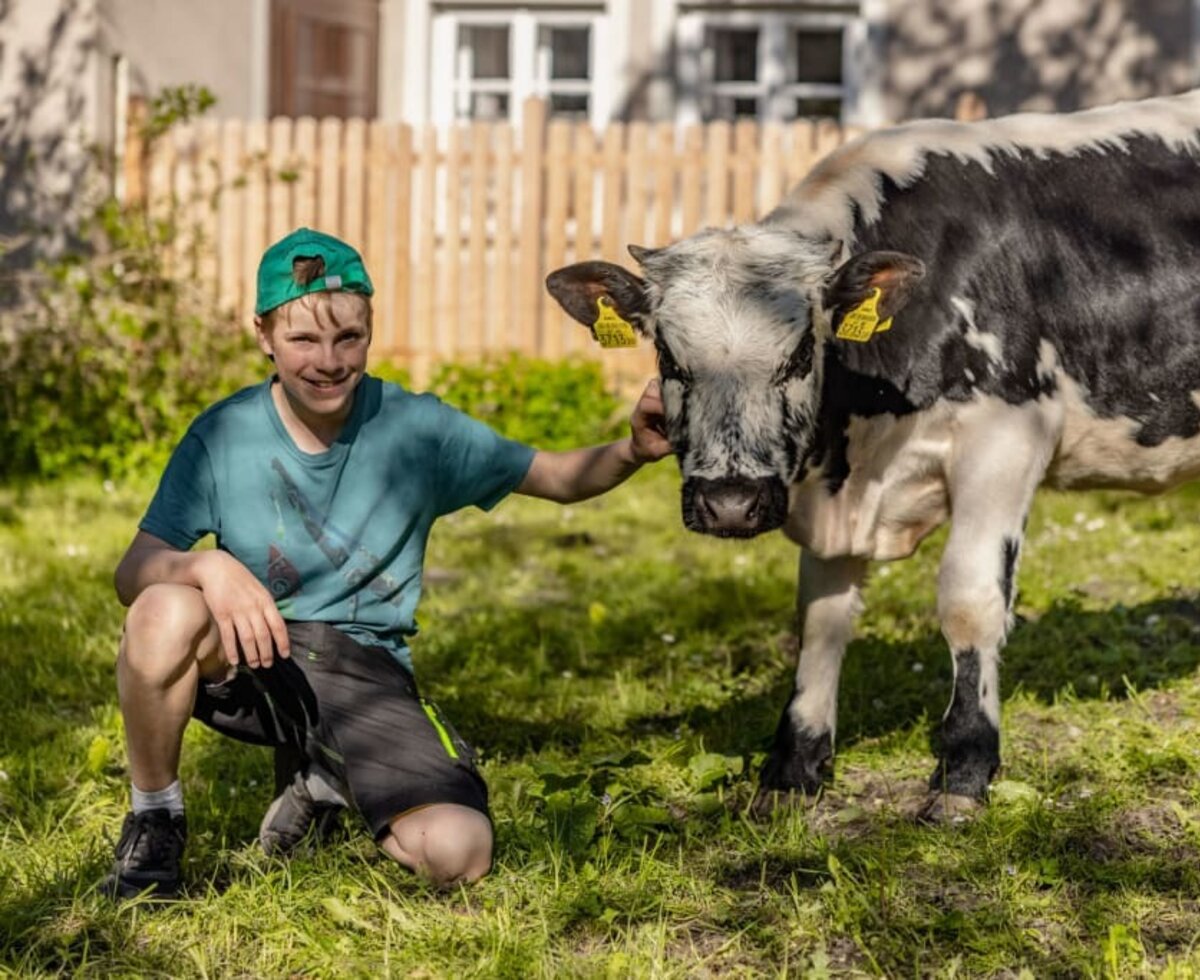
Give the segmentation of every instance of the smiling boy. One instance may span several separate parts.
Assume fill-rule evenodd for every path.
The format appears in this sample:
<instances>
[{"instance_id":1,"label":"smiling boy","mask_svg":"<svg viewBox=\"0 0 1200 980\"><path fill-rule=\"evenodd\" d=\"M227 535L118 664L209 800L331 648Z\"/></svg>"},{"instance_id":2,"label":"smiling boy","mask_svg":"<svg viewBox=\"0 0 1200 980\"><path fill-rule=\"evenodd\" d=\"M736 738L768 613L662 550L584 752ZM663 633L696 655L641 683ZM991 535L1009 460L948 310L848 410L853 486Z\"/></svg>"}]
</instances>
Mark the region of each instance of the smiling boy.
<instances>
[{"instance_id":1,"label":"smiling boy","mask_svg":"<svg viewBox=\"0 0 1200 980\"><path fill-rule=\"evenodd\" d=\"M416 395L365 373L372 332L371 283L358 251L331 236L301 228L268 249L260 262L255 324L259 346L274 363L275 375L214 405L196 419L173 454L138 532L115 572L116 593L128 608L117 664L118 691L126 732L132 796L106 889L116 896L179 894L186 827L178 769L183 731L192 716L235 738L276 747L277 795L263 819L259 839L267 853L285 854L345 804L357 810L387 855L438 884L475 880L490 869L493 839L485 786L468 747L417 689L407 642L414 633L426 539L435 518L472 504L488 510L513 491L567 504L603 493L671 450L658 428L662 405L653 382L634 408L630 437L605 445L559 453L542 452L509 440L430 395ZM217 549L192 551L193 544L211 532Z\"/></svg>"}]
</instances>

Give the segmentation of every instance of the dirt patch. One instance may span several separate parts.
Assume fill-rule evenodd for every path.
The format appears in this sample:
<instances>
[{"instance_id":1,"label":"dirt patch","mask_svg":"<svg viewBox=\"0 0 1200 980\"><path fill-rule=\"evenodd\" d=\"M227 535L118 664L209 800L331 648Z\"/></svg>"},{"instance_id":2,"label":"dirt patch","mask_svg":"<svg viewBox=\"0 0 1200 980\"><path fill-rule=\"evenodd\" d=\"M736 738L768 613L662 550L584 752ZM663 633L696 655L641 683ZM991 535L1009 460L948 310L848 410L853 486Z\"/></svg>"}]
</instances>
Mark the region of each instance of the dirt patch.
<instances>
[{"instance_id":1,"label":"dirt patch","mask_svg":"<svg viewBox=\"0 0 1200 980\"><path fill-rule=\"evenodd\" d=\"M1169 804L1155 803L1120 811L1111 816L1100 828L1073 842L1077 849L1091 860L1101 864L1134 858L1158 858L1175 863L1200 860L1200 851L1188 838L1187 830L1175 809Z\"/></svg>"}]
</instances>

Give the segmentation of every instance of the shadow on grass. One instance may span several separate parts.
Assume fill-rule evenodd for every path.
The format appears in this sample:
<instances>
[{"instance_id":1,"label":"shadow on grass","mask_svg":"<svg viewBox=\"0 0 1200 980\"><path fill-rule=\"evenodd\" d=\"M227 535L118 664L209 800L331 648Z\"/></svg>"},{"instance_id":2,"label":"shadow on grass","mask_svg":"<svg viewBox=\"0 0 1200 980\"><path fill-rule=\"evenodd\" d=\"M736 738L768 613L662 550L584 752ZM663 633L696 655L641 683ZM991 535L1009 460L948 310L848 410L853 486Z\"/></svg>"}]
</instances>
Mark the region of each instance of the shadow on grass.
<instances>
[{"instance_id":1,"label":"shadow on grass","mask_svg":"<svg viewBox=\"0 0 1200 980\"><path fill-rule=\"evenodd\" d=\"M1069 690L1078 700L1119 698L1193 673L1200 663L1200 605L1189 599L1170 598L1091 612L1072 599L1062 599L1036 620L1019 622L1012 631L1001 669L1002 699L1020 689L1049 704ZM744 613L759 632L752 637L726 617L723 632L718 600L728 598L728 583L714 578L689 597L689 607L702 611L690 620L674 620L681 632L711 634L713 644L737 655L674 668L676 680L692 671L710 678L720 670L719 698L684 706L663 687L664 711L632 716L616 734L635 742L640 735L667 735L684 728L700 736L710 750L743 755L766 747L791 689L794 660L786 664L766 650L773 639L763 624L779 619L769 602L748 602ZM939 719L950 695L952 675L949 653L931 614L929 629L911 642L891 642L873 636L851 643L841 681L839 741L843 744L905 730L923 715ZM659 688L651 613L640 610L609 625L586 655L586 665L566 651L577 645L577 610L569 604L544 604L536 618L519 611L504 612L472 627L457 629L452 643L460 649L492 645L496 636L518 639L506 650L496 650L495 664L519 670L529 648L540 645L557 651L547 664L550 676L566 669L588 677L619 674L637 677L652 689ZM442 654L432 674L462 693L438 698L470 740L510 755L552 747L573 750L597 727L571 707L558 713L530 712L540 699L534 679L529 690L497 711L471 695L471 671L455 667L452 655ZM758 646L759 653L746 652L747 643Z\"/></svg>"}]
</instances>

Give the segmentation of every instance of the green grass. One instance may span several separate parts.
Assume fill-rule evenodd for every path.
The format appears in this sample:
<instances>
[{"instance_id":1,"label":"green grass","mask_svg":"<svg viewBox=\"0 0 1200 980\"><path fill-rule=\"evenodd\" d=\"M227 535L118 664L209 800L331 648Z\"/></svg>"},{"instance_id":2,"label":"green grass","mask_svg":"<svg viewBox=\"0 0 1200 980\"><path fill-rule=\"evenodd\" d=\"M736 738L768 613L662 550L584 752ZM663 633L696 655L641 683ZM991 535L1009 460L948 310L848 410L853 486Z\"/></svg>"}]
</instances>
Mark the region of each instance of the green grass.
<instances>
[{"instance_id":1,"label":"green grass","mask_svg":"<svg viewBox=\"0 0 1200 980\"><path fill-rule=\"evenodd\" d=\"M249 976L332 975L517 976L875 975L904 976L1191 976L1200 966L1200 738L1200 603L1200 495L1190 491L1159 499L1043 494L1033 516L1021 572L1018 623L1004 657L1004 767L989 809L974 821L943 827L918 826L908 815L932 767L928 731L949 697L950 664L933 615L939 535L912 560L877 570L843 677L837 780L817 808L755 821L747 813L757 769L791 683L796 552L779 535L740 544L704 539L681 529L676 475L664 464L602 500L568 509L512 498L492 514L456 514L435 529L415 657L424 686L482 753L497 829L497 868L478 886L439 895L381 857L361 833L289 863L263 858L252 841L271 785L266 753L190 728L183 772L191 828L188 900L171 907L111 906L92 890L107 866L128 793L111 665L122 618L109 578L153 486L70 482L0 492L0 974Z\"/></svg>"}]
</instances>

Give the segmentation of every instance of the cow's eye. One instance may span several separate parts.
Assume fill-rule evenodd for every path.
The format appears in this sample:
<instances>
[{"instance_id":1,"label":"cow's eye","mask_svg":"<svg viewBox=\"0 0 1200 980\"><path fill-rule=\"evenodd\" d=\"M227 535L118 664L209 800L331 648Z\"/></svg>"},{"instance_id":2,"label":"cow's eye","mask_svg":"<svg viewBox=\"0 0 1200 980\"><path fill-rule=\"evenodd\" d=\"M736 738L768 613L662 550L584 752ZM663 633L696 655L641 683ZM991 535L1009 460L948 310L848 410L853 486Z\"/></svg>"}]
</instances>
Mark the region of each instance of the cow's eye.
<instances>
[{"instance_id":1,"label":"cow's eye","mask_svg":"<svg viewBox=\"0 0 1200 980\"><path fill-rule=\"evenodd\" d=\"M691 382L691 374L680 366L664 343L659 340L656 344L656 350L660 376L663 381L671 380L686 384Z\"/></svg>"},{"instance_id":2,"label":"cow's eye","mask_svg":"<svg viewBox=\"0 0 1200 980\"><path fill-rule=\"evenodd\" d=\"M776 383L782 384L794 378L804 378L812 371L815 342L815 334L810 330L802 338L787 360L776 373Z\"/></svg>"}]
</instances>

